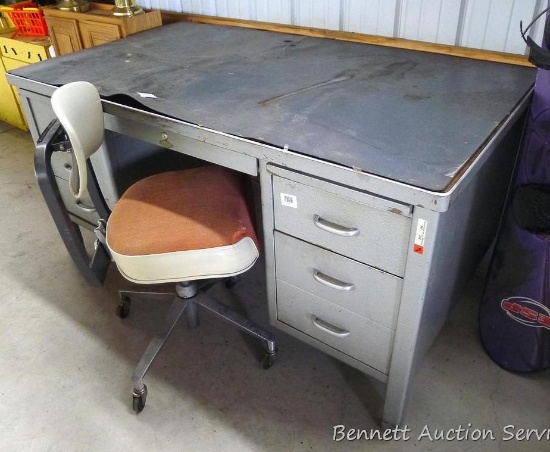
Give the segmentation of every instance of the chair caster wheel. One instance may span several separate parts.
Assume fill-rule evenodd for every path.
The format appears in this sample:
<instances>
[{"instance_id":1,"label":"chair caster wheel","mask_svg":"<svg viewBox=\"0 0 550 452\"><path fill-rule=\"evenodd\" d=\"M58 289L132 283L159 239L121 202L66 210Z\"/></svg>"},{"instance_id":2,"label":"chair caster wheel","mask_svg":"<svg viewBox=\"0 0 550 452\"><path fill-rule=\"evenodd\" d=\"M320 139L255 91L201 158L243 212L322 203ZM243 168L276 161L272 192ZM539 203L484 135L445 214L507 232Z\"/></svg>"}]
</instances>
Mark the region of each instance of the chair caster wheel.
<instances>
[{"instance_id":1,"label":"chair caster wheel","mask_svg":"<svg viewBox=\"0 0 550 452\"><path fill-rule=\"evenodd\" d=\"M125 318L129 315L130 311L131 300L127 297L126 296L122 296L116 309L116 316L122 319Z\"/></svg>"},{"instance_id":2,"label":"chair caster wheel","mask_svg":"<svg viewBox=\"0 0 550 452\"><path fill-rule=\"evenodd\" d=\"M276 351L274 352L265 351L261 359L261 367L266 370L270 368L274 363L275 361Z\"/></svg>"},{"instance_id":3,"label":"chair caster wheel","mask_svg":"<svg viewBox=\"0 0 550 452\"><path fill-rule=\"evenodd\" d=\"M147 387L145 384L142 391L138 391L134 390L132 396L133 394L133 411L134 411L138 414L144 409L146 401L147 395Z\"/></svg>"},{"instance_id":4,"label":"chair caster wheel","mask_svg":"<svg viewBox=\"0 0 550 452\"><path fill-rule=\"evenodd\" d=\"M237 276L233 276L225 279L225 284L226 288L230 289L234 287L236 284L238 280Z\"/></svg>"}]
</instances>

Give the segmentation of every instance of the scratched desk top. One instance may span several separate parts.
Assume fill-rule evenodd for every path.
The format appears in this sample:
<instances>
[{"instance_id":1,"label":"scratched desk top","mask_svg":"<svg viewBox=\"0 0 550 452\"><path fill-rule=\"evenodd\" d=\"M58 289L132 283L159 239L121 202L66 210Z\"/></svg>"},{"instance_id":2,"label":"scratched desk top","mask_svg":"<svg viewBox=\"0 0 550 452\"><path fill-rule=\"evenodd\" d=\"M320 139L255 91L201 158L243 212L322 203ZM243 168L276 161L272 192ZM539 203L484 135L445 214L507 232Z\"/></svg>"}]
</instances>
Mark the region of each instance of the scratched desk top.
<instances>
[{"instance_id":1,"label":"scratched desk top","mask_svg":"<svg viewBox=\"0 0 550 452\"><path fill-rule=\"evenodd\" d=\"M444 191L456 174L511 112L534 83L535 69L378 46L247 29L181 22L134 35L105 45L59 57L13 71L17 75L55 86L78 80L87 80L96 85L102 96L128 95L157 112L223 132L265 142L300 153L433 191ZM152 93L156 98L141 98L137 93Z\"/></svg>"}]
</instances>

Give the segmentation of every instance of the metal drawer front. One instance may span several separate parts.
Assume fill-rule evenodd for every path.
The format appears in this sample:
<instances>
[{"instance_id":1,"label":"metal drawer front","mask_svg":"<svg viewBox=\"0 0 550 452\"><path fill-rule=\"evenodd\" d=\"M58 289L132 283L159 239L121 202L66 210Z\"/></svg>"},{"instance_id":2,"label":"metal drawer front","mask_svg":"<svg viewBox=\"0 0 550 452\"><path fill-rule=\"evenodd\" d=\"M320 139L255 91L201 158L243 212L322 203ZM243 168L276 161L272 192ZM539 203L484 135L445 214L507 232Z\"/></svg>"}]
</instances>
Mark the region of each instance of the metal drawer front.
<instances>
[{"instance_id":1,"label":"metal drawer front","mask_svg":"<svg viewBox=\"0 0 550 452\"><path fill-rule=\"evenodd\" d=\"M410 232L410 218L384 209L371 206L338 195L277 176L273 176L275 229L286 233L381 269L398 276L403 276L405 266L407 245Z\"/></svg>"},{"instance_id":2,"label":"metal drawer front","mask_svg":"<svg viewBox=\"0 0 550 452\"><path fill-rule=\"evenodd\" d=\"M81 201L77 201L70 191L69 184L68 182L56 176L56 181L63 201L68 211L72 214L84 220L93 225L97 225L99 218L99 216L95 209L90 207L94 205L93 204L87 193L84 195Z\"/></svg>"},{"instance_id":3,"label":"metal drawer front","mask_svg":"<svg viewBox=\"0 0 550 452\"><path fill-rule=\"evenodd\" d=\"M281 280L339 305L374 322L391 329L395 328L402 287L402 279L384 272L278 232L275 232L275 247L277 279Z\"/></svg>"},{"instance_id":4,"label":"metal drawer front","mask_svg":"<svg viewBox=\"0 0 550 452\"><path fill-rule=\"evenodd\" d=\"M393 337L393 332L360 316L302 290L281 281L277 281L277 314L278 320L358 360L386 374L388 373Z\"/></svg>"}]
</instances>

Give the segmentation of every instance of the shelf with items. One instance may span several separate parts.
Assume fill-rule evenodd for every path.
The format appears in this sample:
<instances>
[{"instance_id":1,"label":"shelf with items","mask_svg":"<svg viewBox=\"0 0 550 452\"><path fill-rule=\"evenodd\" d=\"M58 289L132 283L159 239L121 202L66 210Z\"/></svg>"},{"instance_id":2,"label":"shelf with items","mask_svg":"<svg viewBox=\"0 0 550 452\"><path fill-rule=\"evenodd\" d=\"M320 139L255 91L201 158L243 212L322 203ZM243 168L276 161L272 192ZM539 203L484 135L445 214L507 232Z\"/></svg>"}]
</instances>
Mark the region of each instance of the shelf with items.
<instances>
[{"instance_id":1,"label":"shelf with items","mask_svg":"<svg viewBox=\"0 0 550 452\"><path fill-rule=\"evenodd\" d=\"M85 13L59 10L54 8L49 8L44 10L49 31L56 54L61 55L92 47L123 38L130 35L153 28L161 26L162 22L160 11L147 11L142 14L124 17L112 15L113 5L91 3L89 11Z\"/></svg>"}]
</instances>

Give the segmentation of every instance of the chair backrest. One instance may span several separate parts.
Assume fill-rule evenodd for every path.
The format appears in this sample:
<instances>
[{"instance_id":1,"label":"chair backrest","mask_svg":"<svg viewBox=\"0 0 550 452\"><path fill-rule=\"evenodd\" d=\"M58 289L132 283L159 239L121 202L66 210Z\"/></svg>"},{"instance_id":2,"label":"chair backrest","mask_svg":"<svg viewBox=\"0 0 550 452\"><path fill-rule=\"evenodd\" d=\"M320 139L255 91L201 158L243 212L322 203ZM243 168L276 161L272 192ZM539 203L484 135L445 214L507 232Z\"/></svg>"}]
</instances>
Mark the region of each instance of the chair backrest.
<instances>
[{"instance_id":1,"label":"chair backrest","mask_svg":"<svg viewBox=\"0 0 550 452\"><path fill-rule=\"evenodd\" d=\"M70 188L74 196L79 199L87 190L87 170L86 161L102 144L104 137L104 122L100 96L95 86L87 82L79 81L66 84L58 89L52 94L51 102L54 112L65 130L73 148L73 165L70 177Z\"/></svg>"}]
</instances>

